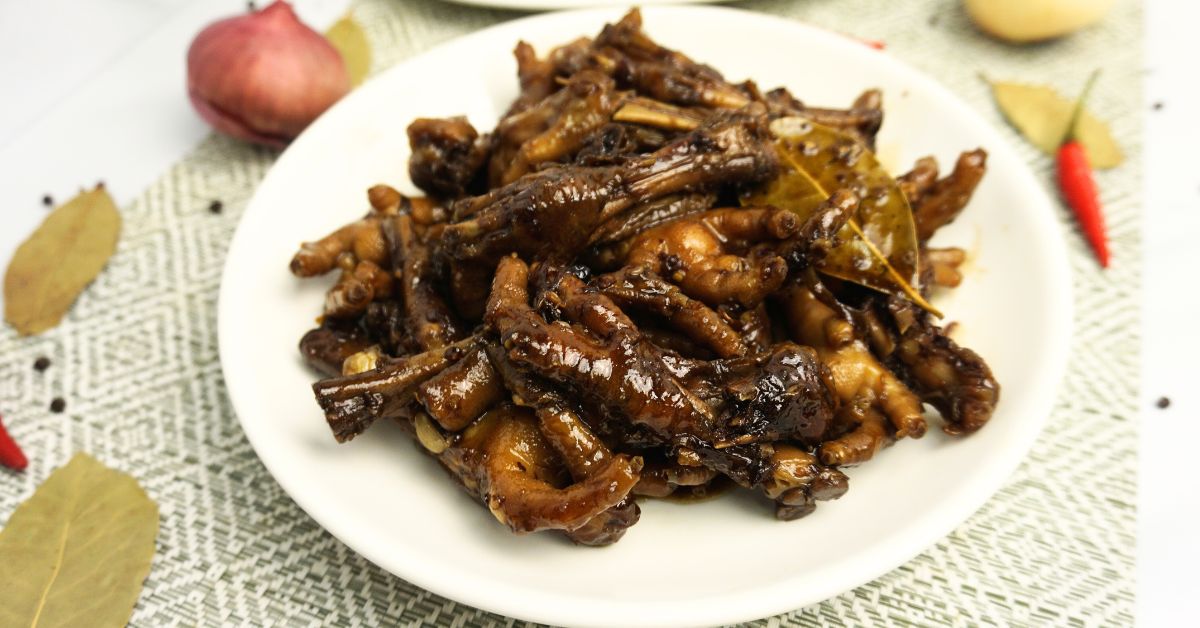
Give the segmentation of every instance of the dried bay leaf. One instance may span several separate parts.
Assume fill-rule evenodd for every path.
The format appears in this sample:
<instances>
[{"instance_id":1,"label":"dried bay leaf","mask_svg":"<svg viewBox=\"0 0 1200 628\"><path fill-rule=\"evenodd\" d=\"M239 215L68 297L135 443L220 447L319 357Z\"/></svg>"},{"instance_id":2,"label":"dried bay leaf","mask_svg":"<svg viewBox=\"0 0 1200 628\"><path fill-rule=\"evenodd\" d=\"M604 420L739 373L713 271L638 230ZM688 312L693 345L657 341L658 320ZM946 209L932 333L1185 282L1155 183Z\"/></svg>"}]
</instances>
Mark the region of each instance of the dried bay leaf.
<instances>
[{"instance_id":1,"label":"dried bay leaf","mask_svg":"<svg viewBox=\"0 0 1200 628\"><path fill-rule=\"evenodd\" d=\"M121 218L113 199L100 184L95 189L81 193L52 212L26 241L16 251L6 273L4 285L5 319L23 335L38 334L57 325L82 291L100 272L115 250L121 226Z\"/></svg>"},{"instance_id":2,"label":"dried bay leaf","mask_svg":"<svg viewBox=\"0 0 1200 628\"><path fill-rule=\"evenodd\" d=\"M1042 85L1029 85L1011 82L990 82L993 96L1000 110L1008 121L1034 145L1050 156L1055 155L1065 135L1076 101L1061 96L1054 88ZM1078 124L1077 136L1084 149L1093 168L1104 169L1115 167L1123 161L1123 154L1105 123L1094 116L1085 109Z\"/></svg>"},{"instance_id":3,"label":"dried bay leaf","mask_svg":"<svg viewBox=\"0 0 1200 628\"><path fill-rule=\"evenodd\" d=\"M793 211L805 219L837 189L848 188L862 199L857 214L838 232L840 244L829 252L819 266L821 272L889 294L903 296L940 317L939 312L922 297L916 288L919 247L910 206L895 181L879 163L873 153L856 140L836 130L800 117L785 117L772 122L771 129L783 168L780 175L763 188L742 198L743 205L769 205Z\"/></svg>"},{"instance_id":4,"label":"dried bay leaf","mask_svg":"<svg viewBox=\"0 0 1200 628\"><path fill-rule=\"evenodd\" d=\"M370 70L372 57L370 46L362 27L348 14L339 19L324 35L338 51L342 57L352 86L359 86L366 77Z\"/></svg>"},{"instance_id":5,"label":"dried bay leaf","mask_svg":"<svg viewBox=\"0 0 1200 628\"><path fill-rule=\"evenodd\" d=\"M123 626L128 622L151 565L159 525L158 508L132 477L111 469L86 454L78 453L64 466L54 472L28 500L15 509L0 537L0 626L54 627L59 626Z\"/></svg>"}]
</instances>

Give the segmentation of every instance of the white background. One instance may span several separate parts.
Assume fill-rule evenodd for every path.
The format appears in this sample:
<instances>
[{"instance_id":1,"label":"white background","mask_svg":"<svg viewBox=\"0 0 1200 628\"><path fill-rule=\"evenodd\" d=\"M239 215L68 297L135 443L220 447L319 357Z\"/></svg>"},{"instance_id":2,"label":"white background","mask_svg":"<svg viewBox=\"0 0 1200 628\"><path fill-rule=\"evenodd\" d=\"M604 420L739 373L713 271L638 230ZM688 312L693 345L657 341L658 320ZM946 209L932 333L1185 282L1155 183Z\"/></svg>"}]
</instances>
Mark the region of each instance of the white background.
<instances>
[{"instance_id":1,"label":"white background","mask_svg":"<svg viewBox=\"0 0 1200 628\"><path fill-rule=\"evenodd\" d=\"M5 266L13 250L46 213L40 202L46 193L61 201L102 177L119 204L129 201L199 142L209 130L192 112L186 99L184 59L187 45L198 30L213 19L244 10L245 2L190 0L42 0L38 2L0 2L0 85L4 86L0 123L0 267ZM1138 619L1142 626L1176 626L1193 616L1195 595L1200 586L1200 473L1193 462L1200 437L1200 399L1194 381L1200 372L1193 361L1200 352L1200 299L1191 270L1200 238L1200 170L1195 152L1200 145L1200 94L1192 61L1200 57L1200 41L1193 26L1200 21L1200 3L1146 0L1146 125L1142 393L1138 543ZM318 28L328 25L344 11L348 0L296 0L301 17ZM1159 410L1154 403L1162 396L1170 397L1171 407Z\"/></svg>"}]
</instances>

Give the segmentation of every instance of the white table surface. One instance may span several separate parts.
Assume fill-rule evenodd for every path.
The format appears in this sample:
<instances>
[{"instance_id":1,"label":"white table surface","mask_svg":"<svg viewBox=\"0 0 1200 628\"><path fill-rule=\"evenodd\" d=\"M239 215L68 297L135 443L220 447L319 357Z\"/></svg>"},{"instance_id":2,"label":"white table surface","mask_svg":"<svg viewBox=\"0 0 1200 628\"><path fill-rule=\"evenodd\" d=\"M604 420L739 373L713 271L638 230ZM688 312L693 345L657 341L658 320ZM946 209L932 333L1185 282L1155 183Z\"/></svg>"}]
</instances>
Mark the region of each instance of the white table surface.
<instances>
[{"instance_id":1,"label":"white table surface","mask_svg":"<svg viewBox=\"0 0 1200 628\"><path fill-rule=\"evenodd\" d=\"M119 204L128 202L207 135L208 129L193 113L186 99L184 56L192 36L214 18L244 10L246 3L232 0L43 0L0 3L0 79L5 95L0 124L0 267L6 266L14 248L44 217L43 195L62 200L102 178ZM1142 398L1138 542L1138 623L1143 626L1174 626L1193 614L1200 576L1200 475L1192 461L1194 443L1200 442L1200 403L1194 381L1200 372L1193 360L1200 352L1200 294L1181 280L1200 238L1200 173L1195 152L1200 144L1200 94L1192 61L1200 57L1200 41L1193 26L1200 21L1200 3L1147 0L1145 115L1146 124ZM348 0L296 0L297 11L312 25L329 25L345 10ZM1170 397L1171 407L1159 410L1154 403L1162 396Z\"/></svg>"}]
</instances>

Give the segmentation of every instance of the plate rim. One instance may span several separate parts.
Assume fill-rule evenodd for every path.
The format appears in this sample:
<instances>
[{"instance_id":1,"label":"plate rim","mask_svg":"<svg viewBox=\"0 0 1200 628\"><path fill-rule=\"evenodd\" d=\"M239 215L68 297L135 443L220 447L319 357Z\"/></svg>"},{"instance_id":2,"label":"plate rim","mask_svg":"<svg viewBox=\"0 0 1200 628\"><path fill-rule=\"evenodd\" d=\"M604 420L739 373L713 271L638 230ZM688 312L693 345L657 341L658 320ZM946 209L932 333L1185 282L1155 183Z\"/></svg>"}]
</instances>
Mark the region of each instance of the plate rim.
<instances>
[{"instance_id":1,"label":"plate rim","mask_svg":"<svg viewBox=\"0 0 1200 628\"><path fill-rule=\"evenodd\" d=\"M726 2L731 0L650 0L640 3L619 0L615 2L608 2L604 0L582 0L575 2L560 0L441 0L446 3L479 8L487 8L527 12L562 12L584 10L601 10L626 9L636 6L643 8Z\"/></svg>"},{"instance_id":2,"label":"plate rim","mask_svg":"<svg viewBox=\"0 0 1200 628\"><path fill-rule=\"evenodd\" d=\"M301 147L340 110L415 60L508 31L516 33L529 23L567 19L593 19L597 26L620 12L619 6L543 13L503 22L442 43L388 68L338 103L316 121L282 153L259 184L242 215L227 252L217 304L220 363L231 406L256 455L284 491L315 522L348 547L395 576L451 600L510 617L553 624L608 626L619 616L622 624L633 626L698 625L744 621L791 611L819 602L872 581L906 563L955 530L996 494L1027 456L1052 411L1069 359L1074 316L1067 248L1062 237L1047 238L1047 273L1056 303L1048 310L1056 314L1046 323L1052 337L1060 339L1046 353L1051 394L1045 409L1010 448L1019 454L997 460L978 473L974 485L983 486L966 499L940 501L937 508L923 512L926 525L912 527L882 552L834 564L819 586L807 589L802 598L789 590L787 578L767 587L737 591L688 608L666 608L645 602L612 602L603 610L579 606L582 599L513 586L464 587L459 574L350 542L351 530L330 521L337 517L315 515L321 508L282 475L264 446L268 435L260 432L238 412L247 384L234 375L243 369L233 363L231 321L237 318L231 295L237 252L245 249L246 219L255 209L260 189L272 181L297 147ZM659 6L642 7L647 22L672 17L711 19L732 18L792 29L800 36L815 38L855 56L875 55L873 61L933 94L939 102L969 121L979 141L985 142L992 157L1013 163L1016 175L1049 211L1055 207L1029 167L997 129L949 89L921 71L889 55L878 53L835 33L798 20L721 6ZM1041 212L1039 231L1060 232L1053 211Z\"/></svg>"}]
</instances>

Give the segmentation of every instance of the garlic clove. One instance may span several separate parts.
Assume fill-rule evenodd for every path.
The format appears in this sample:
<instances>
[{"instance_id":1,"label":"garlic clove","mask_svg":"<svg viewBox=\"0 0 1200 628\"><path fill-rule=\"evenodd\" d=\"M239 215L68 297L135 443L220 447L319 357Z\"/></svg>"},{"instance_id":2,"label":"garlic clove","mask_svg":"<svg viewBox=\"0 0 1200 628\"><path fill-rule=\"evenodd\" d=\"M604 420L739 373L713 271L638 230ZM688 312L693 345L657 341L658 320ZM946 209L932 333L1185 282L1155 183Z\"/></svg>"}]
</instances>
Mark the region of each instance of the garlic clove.
<instances>
[{"instance_id":1,"label":"garlic clove","mask_svg":"<svg viewBox=\"0 0 1200 628\"><path fill-rule=\"evenodd\" d=\"M996 38L1016 43L1035 42L1067 35L1099 21L1108 14L1116 0L964 0L964 6L968 14L979 29Z\"/></svg>"},{"instance_id":2,"label":"garlic clove","mask_svg":"<svg viewBox=\"0 0 1200 628\"><path fill-rule=\"evenodd\" d=\"M220 132L236 138L277 147L283 146L350 90L350 81L342 57L323 36L300 22L288 3L278 0L262 10L214 22L199 33L189 49L187 57L189 97L199 115Z\"/></svg>"},{"instance_id":3,"label":"garlic clove","mask_svg":"<svg viewBox=\"0 0 1200 628\"><path fill-rule=\"evenodd\" d=\"M414 417L414 426L416 435L418 440L423 447L431 453L436 455L444 452L448 448L449 443L434 424L428 414L421 412Z\"/></svg>"}]
</instances>

